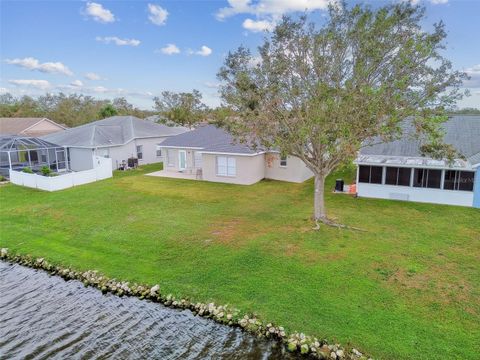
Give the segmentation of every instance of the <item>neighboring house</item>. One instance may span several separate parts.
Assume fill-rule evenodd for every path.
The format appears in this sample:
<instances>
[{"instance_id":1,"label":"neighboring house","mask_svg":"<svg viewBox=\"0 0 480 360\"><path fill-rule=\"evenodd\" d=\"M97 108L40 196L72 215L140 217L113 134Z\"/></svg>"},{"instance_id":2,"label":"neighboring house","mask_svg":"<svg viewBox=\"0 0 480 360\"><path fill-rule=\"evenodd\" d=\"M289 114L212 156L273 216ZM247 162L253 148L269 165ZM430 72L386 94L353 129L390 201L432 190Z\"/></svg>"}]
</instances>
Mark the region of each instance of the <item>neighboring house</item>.
<instances>
[{"instance_id":1,"label":"neighboring house","mask_svg":"<svg viewBox=\"0 0 480 360\"><path fill-rule=\"evenodd\" d=\"M45 136L43 139L63 146L68 148L71 169L77 171L92 168L93 156L112 158L112 169L117 169L123 162L127 162L129 158L137 158L140 165L164 161L160 145L166 138L185 132L188 129L181 127L171 127L164 125L152 123L132 116L114 116L105 119L68 129L62 132Z\"/></svg>"},{"instance_id":2,"label":"neighboring house","mask_svg":"<svg viewBox=\"0 0 480 360\"><path fill-rule=\"evenodd\" d=\"M67 128L65 126L58 124L51 120L46 118L0 118L0 135L16 135L30 137L38 137L53 133L59 132L64 130Z\"/></svg>"},{"instance_id":3,"label":"neighboring house","mask_svg":"<svg viewBox=\"0 0 480 360\"><path fill-rule=\"evenodd\" d=\"M278 152L258 150L254 150L246 145L234 141L233 137L226 131L213 125L204 125L193 130L167 139L160 145L164 151L165 157L163 173L180 173L210 181L248 185L253 184L265 178L294 182L302 182L314 176L301 159L292 156L282 157Z\"/></svg>"},{"instance_id":4,"label":"neighboring house","mask_svg":"<svg viewBox=\"0 0 480 360\"><path fill-rule=\"evenodd\" d=\"M456 159L451 163L445 160L438 160L422 156L420 152L420 142L407 133L402 139L387 143L382 143L366 147L361 150L357 160L358 167L357 176L357 191L359 196L366 197L413 201L444 204L480 207L480 116L454 116L442 125L445 131L444 143L451 144L464 157Z\"/></svg>"}]
</instances>

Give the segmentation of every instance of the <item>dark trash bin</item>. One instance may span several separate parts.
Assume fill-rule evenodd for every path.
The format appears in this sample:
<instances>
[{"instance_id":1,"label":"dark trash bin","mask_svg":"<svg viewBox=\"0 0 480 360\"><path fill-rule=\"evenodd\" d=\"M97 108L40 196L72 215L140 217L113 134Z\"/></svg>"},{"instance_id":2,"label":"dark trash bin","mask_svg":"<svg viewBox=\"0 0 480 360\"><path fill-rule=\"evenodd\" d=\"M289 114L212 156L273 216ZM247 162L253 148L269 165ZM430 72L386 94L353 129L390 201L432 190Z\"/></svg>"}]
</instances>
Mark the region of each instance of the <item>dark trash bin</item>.
<instances>
[{"instance_id":1,"label":"dark trash bin","mask_svg":"<svg viewBox=\"0 0 480 360\"><path fill-rule=\"evenodd\" d=\"M344 190L344 180L342 179L337 179L336 182L335 187L335 191L338 192L343 192Z\"/></svg>"}]
</instances>

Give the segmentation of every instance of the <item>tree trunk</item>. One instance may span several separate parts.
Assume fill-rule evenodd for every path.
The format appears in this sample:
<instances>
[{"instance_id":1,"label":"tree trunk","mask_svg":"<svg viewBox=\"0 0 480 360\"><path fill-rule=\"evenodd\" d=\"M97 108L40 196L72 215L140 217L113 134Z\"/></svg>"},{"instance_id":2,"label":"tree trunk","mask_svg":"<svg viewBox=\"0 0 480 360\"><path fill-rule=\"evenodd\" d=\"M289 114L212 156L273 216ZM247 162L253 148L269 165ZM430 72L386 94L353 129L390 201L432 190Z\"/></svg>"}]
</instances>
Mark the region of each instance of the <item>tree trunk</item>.
<instances>
[{"instance_id":1,"label":"tree trunk","mask_svg":"<svg viewBox=\"0 0 480 360\"><path fill-rule=\"evenodd\" d=\"M326 210L324 200L324 191L325 179L324 175L316 174L314 184L314 221L321 221L326 219Z\"/></svg>"}]
</instances>

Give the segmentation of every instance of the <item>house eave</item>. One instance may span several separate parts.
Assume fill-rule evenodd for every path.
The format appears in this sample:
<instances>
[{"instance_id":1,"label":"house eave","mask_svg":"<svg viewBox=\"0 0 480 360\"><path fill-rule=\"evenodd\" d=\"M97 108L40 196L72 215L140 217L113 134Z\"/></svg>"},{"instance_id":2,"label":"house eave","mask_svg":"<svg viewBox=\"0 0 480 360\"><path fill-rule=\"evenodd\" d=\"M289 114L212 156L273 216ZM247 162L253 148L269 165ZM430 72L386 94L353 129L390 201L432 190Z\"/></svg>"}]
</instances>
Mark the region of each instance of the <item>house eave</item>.
<instances>
[{"instance_id":1,"label":"house eave","mask_svg":"<svg viewBox=\"0 0 480 360\"><path fill-rule=\"evenodd\" d=\"M242 156L251 157L263 154L267 153L265 151L254 153L244 153L226 152L207 151L201 151L202 154L222 155L237 156Z\"/></svg>"},{"instance_id":2,"label":"house eave","mask_svg":"<svg viewBox=\"0 0 480 360\"><path fill-rule=\"evenodd\" d=\"M399 167L420 168L443 169L458 169L471 170L475 168L468 161L461 159L454 159L452 164L447 160L439 160L423 157L394 156L380 155L360 155L354 162L358 165L385 166Z\"/></svg>"}]
</instances>

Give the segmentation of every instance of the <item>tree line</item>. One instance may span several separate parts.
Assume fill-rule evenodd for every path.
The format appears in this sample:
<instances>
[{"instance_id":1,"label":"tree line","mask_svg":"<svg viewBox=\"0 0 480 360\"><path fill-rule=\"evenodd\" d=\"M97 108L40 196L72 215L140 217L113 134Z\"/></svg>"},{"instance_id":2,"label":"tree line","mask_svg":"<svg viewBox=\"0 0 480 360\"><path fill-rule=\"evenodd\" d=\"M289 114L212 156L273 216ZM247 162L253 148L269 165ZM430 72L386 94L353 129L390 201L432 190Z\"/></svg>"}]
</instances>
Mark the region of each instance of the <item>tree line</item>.
<instances>
[{"instance_id":1,"label":"tree line","mask_svg":"<svg viewBox=\"0 0 480 360\"><path fill-rule=\"evenodd\" d=\"M132 115L141 118L154 114L154 112L140 109L131 104L123 97L116 98L112 100L102 99L96 99L90 96L79 94L47 94L36 98L29 96L16 97L9 93L0 95L0 117L46 117L60 124L63 124L69 127L73 127L114 115Z\"/></svg>"}]
</instances>

